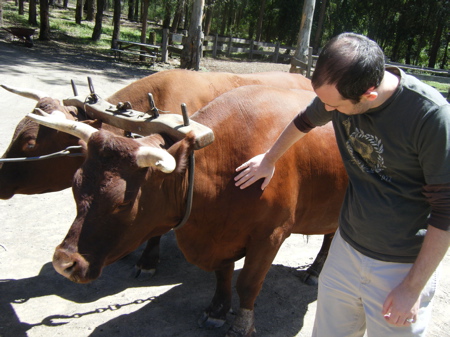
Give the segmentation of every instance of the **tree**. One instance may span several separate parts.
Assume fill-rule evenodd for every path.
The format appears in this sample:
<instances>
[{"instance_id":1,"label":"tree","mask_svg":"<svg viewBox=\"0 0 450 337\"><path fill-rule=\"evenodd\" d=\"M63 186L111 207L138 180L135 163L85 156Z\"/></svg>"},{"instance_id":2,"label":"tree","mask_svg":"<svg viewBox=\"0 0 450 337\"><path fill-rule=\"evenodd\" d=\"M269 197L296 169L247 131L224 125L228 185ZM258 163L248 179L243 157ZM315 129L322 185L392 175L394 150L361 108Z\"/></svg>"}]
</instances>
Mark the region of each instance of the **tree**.
<instances>
[{"instance_id":1,"label":"tree","mask_svg":"<svg viewBox=\"0 0 450 337\"><path fill-rule=\"evenodd\" d=\"M134 21L134 12L135 0L129 0L128 3L128 20L130 21Z\"/></svg>"},{"instance_id":2,"label":"tree","mask_svg":"<svg viewBox=\"0 0 450 337\"><path fill-rule=\"evenodd\" d=\"M211 25L213 17L213 14L214 4L216 0L206 0L206 4L205 9L206 11L205 16L204 29L205 35L209 35L210 33Z\"/></svg>"},{"instance_id":3,"label":"tree","mask_svg":"<svg viewBox=\"0 0 450 337\"><path fill-rule=\"evenodd\" d=\"M105 0L97 0L97 12L95 18L95 24L92 36L92 40L95 41L99 41L101 37L102 29L103 12L105 5Z\"/></svg>"},{"instance_id":4,"label":"tree","mask_svg":"<svg viewBox=\"0 0 450 337\"><path fill-rule=\"evenodd\" d=\"M320 47L322 38L324 25L327 6L327 0L321 0L321 3L319 15L317 26L317 30L316 31L313 46L313 51L316 55L317 54Z\"/></svg>"},{"instance_id":5,"label":"tree","mask_svg":"<svg viewBox=\"0 0 450 337\"><path fill-rule=\"evenodd\" d=\"M29 14L28 23L31 25L37 25L37 8L36 0L30 0L29 3Z\"/></svg>"},{"instance_id":6,"label":"tree","mask_svg":"<svg viewBox=\"0 0 450 337\"><path fill-rule=\"evenodd\" d=\"M81 24L82 20L83 12L83 0L77 0L76 3L75 17L75 21L77 24Z\"/></svg>"},{"instance_id":7,"label":"tree","mask_svg":"<svg viewBox=\"0 0 450 337\"><path fill-rule=\"evenodd\" d=\"M311 30L312 24L312 20L314 13L315 4L315 0L304 0L304 4L303 8L301 24L300 25L300 29L298 37L297 48L291 61L291 65L290 72L299 72L294 64L295 60L296 59L302 62L306 63L308 58L308 52L310 41Z\"/></svg>"},{"instance_id":8,"label":"tree","mask_svg":"<svg viewBox=\"0 0 450 337\"><path fill-rule=\"evenodd\" d=\"M149 4L149 0L143 0L142 3L142 24L140 42L142 43L146 43L146 33L148 24L147 23L148 14ZM145 58L144 56L140 56L140 60L144 62Z\"/></svg>"},{"instance_id":9,"label":"tree","mask_svg":"<svg viewBox=\"0 0 450 337\"><path fill-rule=\"evenodd\" d=\"M95 6L95 0L86 0L85 4L86 10L86 20L88 21L92 21L94 20Z\"/></svg>"},{"instance_id":10,"label":"tree","mask_svg":"<svg viewBox=\"0 0 450 337\"><path fill-rule=\"evenodd\" d=\"M117 41L120 37L120 27L121 7L121 0L114 0L114 4L113 25L113 30L111 48L113 49L117 49Z\"/></svg>"},{"instance_id":11,"label":"tree","mask_svg":"<svg viewBox=\"0 0 450 337\"><path fill-rule=\"evenodd\" d=\"M259 14L258 19L256 30L256 35L255 40L259 42L261 41L262 32L264 16L266 4L266 0L261 0L261 5Z\"/></svg>"},{"instance_id":12,"label":"tree","mask_svg":"<svg viewBox=\"0 0 450 337\"><path fill-rule=\"evenodd\" d=\"M19 15L24 15L24 0L19 0L18 5L19 5L18 10Z\"/></svg>"},{"instance_id":13,"label":"tree","mask_svg":"<svg viewBox=\"0 0 450 337\"><path fill-rule=\"evenodd\" d=\"M49 4L48 0L40 0L40 29L39 40L47 41L50 40L50 35L49 14Z\"/></svg>"},{"instance_id":14,"label":"tree","mask_svg":"<svg viewBox=\"0 0 450 337\"><path fill-rule=\"evenodd\" d=\"M184 69L192 69L199 70L200 61L201 55L201 47L203 38L202 25L203 10L205 2L204 0L194 0L193 8L189 28L188 36L183 39L183 48L180 63L180 67Z\"/></svg>"}]
</instances>

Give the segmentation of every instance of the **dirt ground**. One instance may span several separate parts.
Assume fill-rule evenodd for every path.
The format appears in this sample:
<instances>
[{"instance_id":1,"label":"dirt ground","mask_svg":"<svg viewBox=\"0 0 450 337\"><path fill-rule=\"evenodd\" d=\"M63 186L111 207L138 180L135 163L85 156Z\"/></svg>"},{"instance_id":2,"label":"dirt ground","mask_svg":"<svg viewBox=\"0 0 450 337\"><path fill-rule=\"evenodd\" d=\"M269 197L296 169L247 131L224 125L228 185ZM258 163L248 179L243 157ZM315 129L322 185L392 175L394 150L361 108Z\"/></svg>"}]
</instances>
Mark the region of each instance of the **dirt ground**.
<instances>
[{"instance_id":1,"label":"dirt ground","mask_svg":"<svg viewBox=\"0 0 450 337\"><path fill-rule=\"evenodd\" d=\"M168 337L179 336L192 337L223 336L230 323L217 330L198 329L196 322L203 309L208 305L214 290L214 275L187 263L177 247L173 232L163 236L161 261L159 271L152 279L140 280L132 277L134 264L140 255L136 252L106 268L99 279L89 285L77 285L65 279L54 271L51 262L54 247L63 239L76 213L70 189L59 192L32 196L18 195L9 200L0 200L0 337L94 336L123 337ZM29 49L16 42L11 43L0 34L0 83L43 90L58 98L71 97L70 78L77 82L79 94L88 93L86 77L91 75L97 93L104 98L135 80L158 70L176 67L176 63L152 68L131 66L115 62L110 58L96 58L70 50L58 49L57 45L36 44L34 48ZM320 247L321 237L293 235L286 241L273 264L256 303L256 325L259 336L283 337L310 336L315 311L317 287L301 284L298 276L312 262ZM443 261L440 287L435 298L433 319L428 336L438 337L450 336L450 318L448 314L450 307L450 252ZM31 111L35 103L2 90L0 96L3 117L0 126L0 153L6 151L15 127L25 114ZM202 69L238 72L250 72L270 70L288 70L288 66L280 65L207 60L202 63ZM242 267L242 260L236 264L236 276ZM233 306L236 310L239 304L235 293Z\"/></svg>"}]
</instances>

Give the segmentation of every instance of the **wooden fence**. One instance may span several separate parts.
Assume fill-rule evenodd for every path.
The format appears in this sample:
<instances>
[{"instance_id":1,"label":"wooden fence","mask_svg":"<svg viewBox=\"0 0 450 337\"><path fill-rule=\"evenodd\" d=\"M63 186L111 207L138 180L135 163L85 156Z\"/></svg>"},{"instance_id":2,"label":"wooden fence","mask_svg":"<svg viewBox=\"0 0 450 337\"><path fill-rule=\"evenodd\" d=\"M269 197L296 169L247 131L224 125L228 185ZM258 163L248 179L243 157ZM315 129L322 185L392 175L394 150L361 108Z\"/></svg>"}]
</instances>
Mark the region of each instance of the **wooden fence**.
<instances>
[{"instance_id":1,"label":"wooden fence","mask_svg":"<svg viewBox=\"0 0 450 337\"><path fill-rule=\"evenodd\" d=\"M258 42L253 40L244 39L229 37L221 37L216 34L203 37L202 56L209 54L215 58L219 56L232 57L242 57L247 59L262 58L275 63L279 62L290 63L292 67L299 68L308 79L312 76L318 56L312 54L312 47L309 48L306 63L294 57L295 47L283 45L279 43ZM398 67L422 80L433 81L444 83L450 83L450 71L407 65L387 61L387 65L392 65ZM182 42L184 34L170 33L168 29L162 29L162 42L160 46L157 46L157 54L162 62L166 62L168 58L168 53L180 55L183 48ZM149 45L154 49L155 45Z\"/></svg>"}]
</instances>

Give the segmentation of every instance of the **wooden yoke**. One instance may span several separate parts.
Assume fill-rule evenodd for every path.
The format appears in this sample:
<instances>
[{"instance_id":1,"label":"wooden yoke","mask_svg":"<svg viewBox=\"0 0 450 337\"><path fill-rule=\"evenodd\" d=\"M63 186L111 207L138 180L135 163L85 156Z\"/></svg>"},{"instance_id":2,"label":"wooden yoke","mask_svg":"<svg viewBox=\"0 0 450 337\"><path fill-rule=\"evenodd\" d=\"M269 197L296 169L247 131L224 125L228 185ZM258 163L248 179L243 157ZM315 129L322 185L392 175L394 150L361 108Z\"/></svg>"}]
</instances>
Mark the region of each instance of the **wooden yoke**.
<instances>
[{"instance_id":1,"label":"wooden yoke","mask_svg":"<svg viewBox=\"0 0 450 337\"><path fill-rule=\"evenodd\" d=\"M86 98L81 96L77 96L63 100L64 105L69 106L75 106L78 108L83 109L90 118L96 119L124 130L145 136L155 133L165 133L176 140L180 140L186 137L187 133L193 131L196 137L194 148L196 150L200 149L210 144L214 141L214 134L211 129L197 122L188 119L187 114L185 116L174 114L166 114L160 115L156 113L153 116L147 113L133 110L130 103L114 105L102 99L95 94L91 94Z\"/></svg>"}]
</instances>

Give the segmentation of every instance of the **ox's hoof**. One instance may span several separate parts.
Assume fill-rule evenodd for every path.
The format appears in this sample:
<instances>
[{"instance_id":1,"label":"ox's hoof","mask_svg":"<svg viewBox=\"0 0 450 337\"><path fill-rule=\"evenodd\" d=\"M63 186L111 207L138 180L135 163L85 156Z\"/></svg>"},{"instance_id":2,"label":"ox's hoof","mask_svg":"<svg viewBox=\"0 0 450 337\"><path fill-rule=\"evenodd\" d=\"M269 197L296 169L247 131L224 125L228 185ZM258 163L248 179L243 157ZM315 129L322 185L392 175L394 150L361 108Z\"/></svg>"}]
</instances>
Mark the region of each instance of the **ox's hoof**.
<instances>
[{"instance_id":1,"label":"ox's hoof","mask_svg":"<svg viewBox=\"0 0 450 337\"><path fill-rule=\"evenodd\" d=\"M254 311L248 309L240 308L238 312L235 320L231 328L227 332L226 337L256 337L256 331L254 323L255 322L254 317Z\"/></svg>"},{"instance_id":2,"label":"ox's hoof","mask_svg":"<svg viewBox=\"0 0 450 337\"><path fill-rule=\"evenodd\" d=\"M303 283L308 285L311 286L315 286L319 284L319 279L317 276L306 273L302 276L304 277L300 277L300 279Z\"/></svg>"},{"instance_id":3,"label":"ox's hoof","mask_svg":"<svg viewBox=\"0 0 450 337\"><path fill-rule=\"evenodd\" d=\"M205 311L198 321L198 323L199 327L209 329L213 329L218 328L223 326L226 320L226 318L213 318L206 312Z\"/></svg>"},{"instance_id":4,"label":"ox's hoof","mask_svg":"<svg viewBox=\"0 0 450 337\"><path fill-rule=\"evenodd\" d=\"M225 337L256 337L256 330L254 330L246 334L244 334L245 332L240 331L236 331L233 327L229 329Z\"/></svg>"},{"instance_id":5,"label":"ox's hoof","mask_svg":"<svg viewBox=\"0 0 450 337\"><path fill-rule=\"evenodd\" d=\"M132 277L137 279L141 281L145 281L150 279L155 275L156 271L156 269L148 269L148 270L135 267L135 268L132 274Z\"/></svg>"},{"instance_id":6,"label":"ox's hoof","mask_svg":"<svg viewBox=\"0 0 450 337\"><path fill-rule=\"evenodd\" d=\"M298 276L301 282L307 285L312 286L317 286L318 284L318 276L314 275L311 274L306 271L301 271Z\"/></svg>"}]
</instances>

